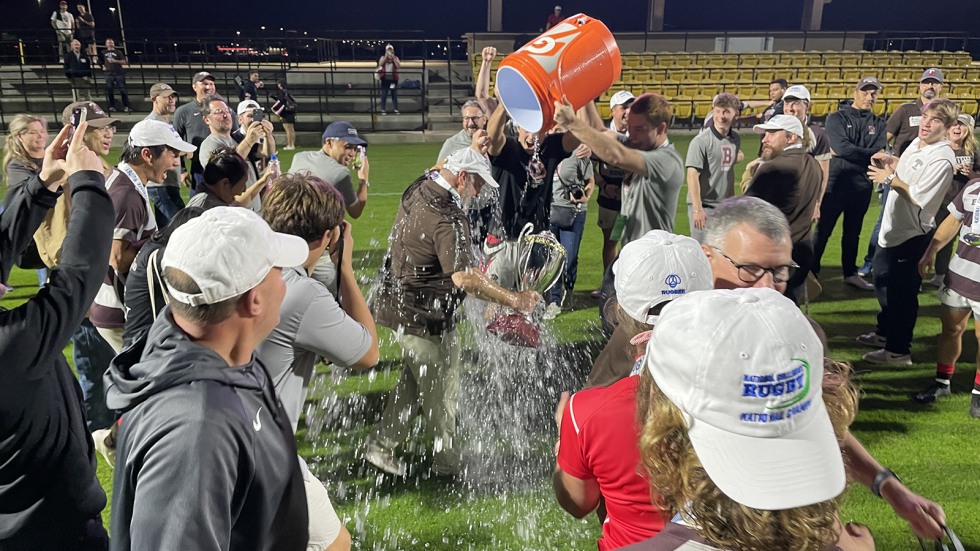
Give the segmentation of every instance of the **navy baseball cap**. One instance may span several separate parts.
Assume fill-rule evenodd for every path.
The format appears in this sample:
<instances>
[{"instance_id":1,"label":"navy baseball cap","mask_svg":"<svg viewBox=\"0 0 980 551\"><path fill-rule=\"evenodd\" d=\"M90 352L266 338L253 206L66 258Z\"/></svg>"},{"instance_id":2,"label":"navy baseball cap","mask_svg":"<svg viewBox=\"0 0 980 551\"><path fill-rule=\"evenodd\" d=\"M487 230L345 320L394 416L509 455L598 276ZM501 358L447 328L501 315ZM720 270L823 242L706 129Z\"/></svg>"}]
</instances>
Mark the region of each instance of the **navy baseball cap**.
<instances>
[{"instance_id":1,"label":"navy baseball cap","mask_svg":"<svg viewBox=\"0 0 980 551\"><path fill-rule=\"evenodd\" d=\"M360 138L356 129L350 122L344 121L337 121L330 124L323 133L322 138L324 140L330 138L346 140L349 144L356 145L366 145L366 142Z\"/></svg>"}]
</instances>

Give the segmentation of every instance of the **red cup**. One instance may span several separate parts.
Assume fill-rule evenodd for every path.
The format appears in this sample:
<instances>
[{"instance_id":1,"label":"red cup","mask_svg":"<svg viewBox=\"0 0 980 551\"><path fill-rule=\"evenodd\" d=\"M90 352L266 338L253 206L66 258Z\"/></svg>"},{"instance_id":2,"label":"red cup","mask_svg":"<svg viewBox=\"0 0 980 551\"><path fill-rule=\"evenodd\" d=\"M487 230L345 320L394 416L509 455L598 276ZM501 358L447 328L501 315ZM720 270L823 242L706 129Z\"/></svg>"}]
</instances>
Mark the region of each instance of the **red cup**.
<instances>
[{"instance_id":1,"label":"red cup","mask_svg":"<svg viewBox=\"0 0 980 551\"><path fill-rule=\"evenodd\" d=\"M577 110L610 88L620 77L622 66L619 48L612 34L601 21L582 14L577 14L563 21L502 60L496 74L496 88L498 97L513 120L526 131L535 132L546 130L553 126L554 102L566 97Z\"/></svg>"}]
</instances>

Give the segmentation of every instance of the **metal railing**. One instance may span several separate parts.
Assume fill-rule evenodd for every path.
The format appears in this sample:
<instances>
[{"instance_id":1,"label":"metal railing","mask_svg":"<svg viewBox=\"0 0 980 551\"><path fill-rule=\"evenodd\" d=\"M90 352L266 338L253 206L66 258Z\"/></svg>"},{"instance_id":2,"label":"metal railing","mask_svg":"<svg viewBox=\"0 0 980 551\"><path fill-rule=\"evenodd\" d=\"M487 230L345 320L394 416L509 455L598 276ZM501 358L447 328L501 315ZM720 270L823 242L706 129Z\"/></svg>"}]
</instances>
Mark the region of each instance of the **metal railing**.
<instances>
[{"instance_id":1,"label":"metal railing","mask_svg":"<svg viewBox=\"0 0 980 551\"><path fill-rule=\"evenodd\" d=\"M134 37L132 32L125 44L117 37L117 47L125 51L131 63L194 64L234 63L247 66L258 63L278 63L288 67L302 63L333 63L343 61L376 61L383 53L386 44L392 44L400 58L418 60L466 60L467 54L465 42L449 38L425 38L421 32L397 31L380 38L374 33L351 31L337 31L312 34L296 31L239 33L224 31L201 31L147 30ZM17 29L0 32L0 65L42 65L58 63L58 44L52 30Z\"/></svg>"}]
</instances>

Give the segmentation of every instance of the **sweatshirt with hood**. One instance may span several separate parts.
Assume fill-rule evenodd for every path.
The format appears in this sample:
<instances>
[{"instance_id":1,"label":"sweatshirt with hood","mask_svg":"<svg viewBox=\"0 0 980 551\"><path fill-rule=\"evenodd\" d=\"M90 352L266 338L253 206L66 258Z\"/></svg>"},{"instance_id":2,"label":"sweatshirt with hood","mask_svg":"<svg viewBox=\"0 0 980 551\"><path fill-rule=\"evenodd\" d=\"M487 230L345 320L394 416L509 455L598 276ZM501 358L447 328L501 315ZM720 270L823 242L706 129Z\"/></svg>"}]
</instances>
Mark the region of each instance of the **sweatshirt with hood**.
<instances>
[{"instance_id":1,"label":"sweatshirt with hood","mask_svg":"<svg viewBox=\"0 0 980 551\"><path fill-rule=\"evenodd\" d=\"M115 358L105 376L107 406L122 413L117 443L111 515L111 549L305 550L308 537L308 514L303 481L290 422L276 395L265 367L253 356L249 364L231 367L216 352L196 344L176 325L169 307L162 311L147 334Z\"/></svg>"},{"instance_id":2,"label":"sweatshirt with hood","mask_svg":"<svg viewBox=\"0 0 980 551\"><path fill-rule=\"evenodd\" d=\"M74 549L86 541L94 545L106 538L99 518L107 499L97 477L94 445L87 428L80 387L62 352L84 317L97 292L109 257L113 210L100 172L82 170L69 178L72 200L71 216L59 266L51 271L49 283L27 302L9 311L0 309L0 550ZM7 208L0 217L0 281L5 281L15 261L23 252L59 195L47 190L36 175L21 185L11 187L7 197Z\"/></svg>"},{"instance_id":3,"label":"sweatshirt with hood","mask_svg":"<svg viewBox=\"0 0 980 551\"><path fill-rule=\"evenodd\" d=\"M842 105L839 110L828 115L825 126L833 153L830 161L827 193L871 193L872 183L867 176L868 167L871 163L871 156L884 149L886 145L886 120L870 111L857 109L850 105Z\"/></svg>"}]
</instances>

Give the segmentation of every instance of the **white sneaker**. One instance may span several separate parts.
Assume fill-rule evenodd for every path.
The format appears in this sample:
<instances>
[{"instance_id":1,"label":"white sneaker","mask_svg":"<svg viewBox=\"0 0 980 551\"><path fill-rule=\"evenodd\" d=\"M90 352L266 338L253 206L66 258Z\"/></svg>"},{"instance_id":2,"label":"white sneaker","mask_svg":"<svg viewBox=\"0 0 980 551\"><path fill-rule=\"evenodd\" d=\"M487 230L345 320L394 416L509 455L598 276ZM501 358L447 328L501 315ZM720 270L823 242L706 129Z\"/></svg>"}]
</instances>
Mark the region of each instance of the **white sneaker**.
<instances>
[{"instance_id":1,"label":"white sneaker","mask_svg":"<svg viewBox=\"0 0 980 551\"><path fill-rule=\"evenodd\" d=\"M561 313L561 307L556 303L550 303L546 308L542 317L543 320L551 320L556 319L557 315Z\"/></svg>"},{"instance_id":2,"label":"white sneaker","mask_svg":"<svg viewBox=\"0 0 980 551\"><path fill-rule=\"evenodd\" d=\"M872 283L870 283L856 274L854 274L843 279L843 283L850 286L860 290L869 291L873 291L874 287Z\"/></svg>"},{"instance_id":3,"label":"white sneaker","mask_svg":"<svg viewBox=\"0 0 980 551\"><path fill-rule=\"evenodd\" d=\"M394 114L400 114L400 111L398 109L394 109Z\"/></svg>"},{"instance_id":4,"label":"white sneaker","mask_svg":"<svg viewBox=\"0 0 980 551\"><path fill-rule=\"evenodd\" d=\"M890 352L882 348L865 354L862 359L870 364L885 365L896 365L907 366L912 364L912 362L910 354L901 354Z\"/></svg>"},{"instance_id":5,"label":"white sneaker","mask_svg":"<svg viewBox=\"0 0 980 551\"><path fill-rule=\"evenodd\" d=\"M295 146L286 145L283 149L288 151L295 150Z\"/></svg>"},{"instance_id":6,"label":"white sneaker","mask_svg":"<svg viewBox=\"0 0 980 551\"><path fill-rule=\"evenodd\" d=\"M407 469L404 463L395 457L391 451L373 442L368 441L364 457L371 465L384 472L397 477L402 477L406 476Z\"/></svg>"},{"instance_id":7,"label":"white sneaker","mask_svg":"<svg viewBox=\"0 0 980 551\"><path fill-rule=\"evenodd\" d=\"M381 114L382 115L384 116L387 115L387 111L382 111Z\"/></svg>"},{"instance_id":8,"label":"white sneaker","mask_svg":"<svg viewBox=\"0 0 980 551\"><path fill-rule=\"evenodd\" d=\"M107 429L100 429L92 432L91 434L95 444L96 450L103 456L110 467L114 467L115 461L115 455L116 451L114 445L110 446L108 442L111 437L111 428Z\"/></svg>"}]
</instances>

